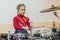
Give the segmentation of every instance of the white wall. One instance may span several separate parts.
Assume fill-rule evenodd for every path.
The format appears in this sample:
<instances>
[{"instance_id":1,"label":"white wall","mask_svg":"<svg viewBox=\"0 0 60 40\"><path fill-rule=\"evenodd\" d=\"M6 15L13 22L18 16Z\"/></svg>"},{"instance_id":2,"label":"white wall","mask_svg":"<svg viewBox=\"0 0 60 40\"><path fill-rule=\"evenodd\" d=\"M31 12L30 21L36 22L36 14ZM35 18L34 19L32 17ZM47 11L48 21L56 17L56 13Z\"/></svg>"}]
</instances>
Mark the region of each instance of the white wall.
<instances>
[{"instance_id":1,"label":"white wall","mask_svg":"<svg viewBox=\"0 0 60 40\"><path fill-rule=\"evenodd\" d=\"M0 0L0 24L5 24L12 23L13 19L13 18L16 14L17 10L16 12L16 6L20 3L24 3L25 4L27 8L26 11L26 15L30 17L30 19L34 21L35 22L39 22L52 21L60 21L60 19L59 19L53 15L53 12L47 13L46 14L40 13L39 12L44 9L51 7L52 4L56 5L54 6L60 5L60 0ZM58 13L59 17L60 15L60 10L56 12Z\"/></svg>"}]
</instances>

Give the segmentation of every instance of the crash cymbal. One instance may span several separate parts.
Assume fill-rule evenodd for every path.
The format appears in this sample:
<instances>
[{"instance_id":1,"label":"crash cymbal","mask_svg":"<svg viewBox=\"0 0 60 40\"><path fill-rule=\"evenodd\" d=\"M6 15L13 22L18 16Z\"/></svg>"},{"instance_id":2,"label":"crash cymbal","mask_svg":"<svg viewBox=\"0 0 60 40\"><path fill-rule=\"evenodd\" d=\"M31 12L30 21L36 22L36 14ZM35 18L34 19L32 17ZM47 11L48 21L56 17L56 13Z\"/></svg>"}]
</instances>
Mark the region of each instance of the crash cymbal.
<instances>
[{"instance_id":1,"label":"crash cymbal","mask_svg":"<svg viewBox=\"0 0 60 40\"><path fill-rule=\"evenodd\" d=\"M50 12L55 11L60 9L60 6L53 7L55 6L53 4L51 8L49 8L45 9L39 12L41 13Z\"/></svg>"}]
</instances>

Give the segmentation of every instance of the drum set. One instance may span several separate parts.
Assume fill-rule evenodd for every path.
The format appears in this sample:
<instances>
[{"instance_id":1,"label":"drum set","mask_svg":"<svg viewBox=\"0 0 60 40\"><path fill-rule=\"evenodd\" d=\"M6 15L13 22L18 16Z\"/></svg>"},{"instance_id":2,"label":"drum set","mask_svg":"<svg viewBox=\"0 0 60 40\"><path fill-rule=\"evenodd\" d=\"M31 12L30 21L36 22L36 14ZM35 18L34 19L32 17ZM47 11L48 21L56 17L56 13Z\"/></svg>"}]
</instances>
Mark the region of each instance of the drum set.
<instances>
[{"instance_id":1,"label":"drum set","mask_svg":"<svg viewBox=\"0 0 60 40\"><path fill-rule=\"evenodd\" d=\"M52 34L50 33L53 33L49 31L49 33L45 30L37 32L36 35L35 33L33 37L32 33L33 35L32 30L33 29L31 25L31 35L30 35L27 33L18 33L11 35L12 39L10 40L44 40L39 38L44 38L48 40L52 40L51 37ZM60 6L56 6L56 8L53 4L51 8L49 8L45 9L39 12L42 13L50 12L54 11L54 15L58 18L60 18L57 14L57 12L55 12L55 11L60 9ZM45 34L45 35L44 36L44 34Z\"/></svg>"},{"instance_id":2,"label":"drum set","mask_svg":"<svg viewBox=\"0 0 60 40\"><path fill-rule=\"evenodd\" d=\"M51 39L47 39L47 38L50 38L51 36L50 30L49 33L46 30L43 30L43 31L39 31L35 34L32 33L32 30L33 29L31 25L31 34L28 33L15 33L10 35L10 34L8 35L8 40L44 40L39 38L44 38L48 40L51 40ZM52 11L55 11L60 9L60 6L57 6L56 7L53 4L51 8L45 9L44 10L40 11L40 13L52 12ZM54 14L57 18L60 18L57 14L57 12L54 12ZM32 34L33 34L33 35ZM45 35L44 35L45 34ZM34 36L33 36L34 35Z\"/></svg>"}]
</instances>

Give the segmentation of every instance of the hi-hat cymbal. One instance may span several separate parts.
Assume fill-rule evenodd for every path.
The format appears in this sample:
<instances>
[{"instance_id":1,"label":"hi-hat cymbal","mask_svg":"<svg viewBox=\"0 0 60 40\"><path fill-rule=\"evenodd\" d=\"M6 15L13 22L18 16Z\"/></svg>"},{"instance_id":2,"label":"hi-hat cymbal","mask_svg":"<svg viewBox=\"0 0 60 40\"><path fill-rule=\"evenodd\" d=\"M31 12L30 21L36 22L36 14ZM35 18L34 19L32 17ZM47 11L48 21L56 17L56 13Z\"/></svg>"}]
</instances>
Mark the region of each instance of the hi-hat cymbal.
<instances>
[{"instance_id":1,"label":"hi-hat cymbal","mask_svg":"<svg viewBox=\"0 0 60 40\"><path fill-rule=\"evenodd\" d=\"M60 6L58 6L54 7L53 4L51 8L49 8L45 9L39 12L42 13L49 12L59 10L60 8Z\"/></svg>"}]
</instances>

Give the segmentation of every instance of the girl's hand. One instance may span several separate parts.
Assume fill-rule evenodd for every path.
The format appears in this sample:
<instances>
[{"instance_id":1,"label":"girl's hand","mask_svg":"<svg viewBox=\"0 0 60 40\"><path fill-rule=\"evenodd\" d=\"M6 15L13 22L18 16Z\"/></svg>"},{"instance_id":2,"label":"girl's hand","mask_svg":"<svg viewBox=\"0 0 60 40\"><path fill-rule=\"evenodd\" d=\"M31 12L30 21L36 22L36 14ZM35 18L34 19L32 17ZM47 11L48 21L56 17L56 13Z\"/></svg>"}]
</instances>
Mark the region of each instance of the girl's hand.
<instances>
[{"instance_id":1,"label":"girl's hand","mask_svg":"<svg viewBox=\"0 0 60 40\"><path fill-rule=\"evenodd\" d=\"M30 30L26 31L31 35L31 31Z\"/></svg>"},{"instance_id":2,"label":"girl's hand","mask_svg":"<svg viewBox=\"0 0 60 40\"><path fill-rule=\"evenodd\" d=\"M26 27L21 27L24 29L28 30L30 28Z\"/></svg>"}]
</instances>

